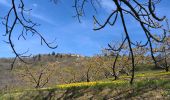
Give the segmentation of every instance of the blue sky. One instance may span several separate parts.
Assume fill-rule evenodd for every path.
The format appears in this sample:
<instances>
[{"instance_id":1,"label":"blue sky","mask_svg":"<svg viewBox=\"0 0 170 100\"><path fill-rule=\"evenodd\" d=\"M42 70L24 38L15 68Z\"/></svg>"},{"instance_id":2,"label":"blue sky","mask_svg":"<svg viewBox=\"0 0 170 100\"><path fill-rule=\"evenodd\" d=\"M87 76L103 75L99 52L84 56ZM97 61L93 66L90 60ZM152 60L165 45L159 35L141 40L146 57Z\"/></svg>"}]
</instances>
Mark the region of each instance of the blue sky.
<instances>
[{"instance_id":1,"label":"blue sky","mask_svg":"<svg viewBox=\"0 0 170 100\"><path fill-rule=\"evenodd\" d=\"M30 15L34 22L40 23L42 25L37 28L37 29L49 42L56 38L56 43L58 46L58 48L52 50L45 46L46 45L41 46L39 38L35 36L33 37L28 35L28 36L26 41L22 40L18 41L16 37L17 37L20 30L19 28L14 30L13 40L15 43L15 47L19 52L21 51L25 51L29 48L29 53L33 54L46 53L50 53L54 50L57 53L74 53L83 55L90 56L101 53L101 49L107 47L107 44L113 42L118 42L121 38L123 31L120 23L118 23L113 27L107 26L106 28L99 31L93 31L93 23L92 16L94 12L91 7L87 7L86 12L86 16L82 18L82 23L79 23L77 19L73 17L71 17L75 15L75 11L72 7L73 3L71 1L73 0L60 0L60 2L56 5L51 3L50 0L24 0L25 2L26 8L31 8L33 9ZM1 35L3 35L5 31L4 27L0 23L0 57L12 57L14 56L9 45L5 44L2 40L7 40L7 38L3 36ZM140 31L137 24L133 23L133 19L132 21L128 16L126 20L127 21L129 32L137 33L135 34L131 34L131 36L135 42L137 40L141 41L146 39L142 32L141 34L139 31ZM100 19L106 18L106 17L113 8L114 10L114 6L111 1L112 0L101 0L102 8L103 9L99 9L97 16ZM161 4L159 5L157 9L159 16L164 15L166 15L169 20L170 18L170 14L169 16L168 12L170 9L170 1L168 0L162 0ZM6 16L5 15L9 9L10 5L10 0L0 0L0 17Z\"/></svg>"}]
</instances>

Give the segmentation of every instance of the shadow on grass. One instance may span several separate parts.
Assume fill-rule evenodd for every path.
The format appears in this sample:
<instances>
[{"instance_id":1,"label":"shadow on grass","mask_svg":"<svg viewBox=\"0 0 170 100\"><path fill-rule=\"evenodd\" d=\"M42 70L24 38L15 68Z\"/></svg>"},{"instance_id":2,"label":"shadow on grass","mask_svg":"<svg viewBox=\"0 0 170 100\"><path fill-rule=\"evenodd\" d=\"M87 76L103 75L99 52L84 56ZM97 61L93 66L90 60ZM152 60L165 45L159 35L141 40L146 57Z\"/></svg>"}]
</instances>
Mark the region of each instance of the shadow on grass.
<instances>
[{"instance_id":1,"label":"shadow on grass","mask_svg":"<svg viewBox=\"0 0 170 100\"><path fill-rule=\"evenodd\" d=\"M128 83L119 85L110 84L104 85L98 85L91 87L74 87L66 89L55 89L41 90L31 91L27 91L23 93L18 97L19 99L20 100L73 100L77 99L82 98L86 100L95 100L93 99L102 100L106 100L110 99L119 100L126 99L130 99L134 97L140 97L144 95L144 93L149 93L147 92L153 91L157 89L170 89L170 80L158 79L152 79L148 80L145 80L133 83L135 84L131 86ZM103 91L105 92L103 95ZM15 98L14 100L16 100Z\"/></svg>"},{"instance_id":2,"label":"shadow on grass","mask_svg":"<svg viewBox=\"0 0 170 100\"><path fill-rule=\"evenodd\" d=\"M131 88L120 92L109 98L111 99L111 98L115 100L128 99L132 98L133 97L142 96L142 95L151 91L155 91L157 89L163 89L167 88L165 86L168 84L170 84L170 80L161 80L157 79L159 80L147 80L147 82L141 82L137 83L131 87ZM107 99L109 99L108 97Z\"/></svg>"},{"instance_id":3,"label":"shadow on grass","mask_svg":"<svg viewBox=\"0 0 170 100\"><path fill-rule=\"evenodd\" d=\"M121 91L114 94L112 94L114 90L115 92L116 90L116 88L114 87L109 87L110 89L111 90L107 92L109 93L105 95L102 96L104 97L97 97L99 93L100 92L104 89L106 88L104 87L96 88L92 89L92 88L89 90L93 91L92 96L89 98L87 99L94 99L99 98L103 100L114 99L114 100L131 99L131 98L139 96L140 97L145 93L147 93L151 91L155 91L156 89L165 88L167 88L163 86L167 86L165 85L170 84L170 81L168 80L163 80L157 79L159 80L146 80L139 82L135 83L133 86L127 87L122 87L122 90ZM89 91L84 91L88 89L89 88L84 89L78 88L73 88L68 90L67 90L60 99L57 100L60 100L62 97L62 99L67 100L74 99L82 96L88 92Z\"/></svg>"}]
</instances>

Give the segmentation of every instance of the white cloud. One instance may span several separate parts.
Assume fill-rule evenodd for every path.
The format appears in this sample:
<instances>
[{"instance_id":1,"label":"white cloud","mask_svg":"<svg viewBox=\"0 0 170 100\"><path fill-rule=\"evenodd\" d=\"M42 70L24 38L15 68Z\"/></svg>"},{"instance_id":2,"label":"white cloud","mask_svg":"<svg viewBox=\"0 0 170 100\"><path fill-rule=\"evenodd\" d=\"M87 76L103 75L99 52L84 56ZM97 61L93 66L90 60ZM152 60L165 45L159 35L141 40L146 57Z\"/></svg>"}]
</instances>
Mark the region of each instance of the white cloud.
<instances>
[{"instance_id":1,"label":"white cloud","mask_svg":"<svg viewBox=\"0 0 170 100\"><path fill-rule=\"evenodd\" d=\"M0 0L0 4L6 6L6 7L10 7L11 6L9 0Z\"/></svg>"},{"instance_id":2,"label":"white cloud","mask_svg":"<svg viewBox=\"0 0 170 100\"><path fill-rule=\"evenodd\" d=\"M25 12L24 13L29 16L30 16L45 22L52 25L55 25L55 23L50 19L46 17L45 17L42 15L36 13L30 12L31 13ZM10 0L0 0L0 5L6 6L7 7L11 7L11 6L10 2L11 4ZM36 8L38 5L39 4L33 3L32 6ZM18 12L20 12L19 10ZM18 10L18 9L17 8L17 10Z\"/></svg>"},{"instance_id":3,"label":"white cloud","mask_svg":"<svg viewBox=\"0 0 170 100\"><path fill-rule=\"evenodd\" d=\"M115 9L115 5L113 1L111 0L101 0L101 4L104 9L106 9L106 11L111 11Z\"/></svg>"},{"instance_id":4,"label":"white cloud","mask_svg":"<svg viewBox=\"0 0 170 100\"><path fill-rule=\"evenodd\" d=\"M34 13L31 13L31 16L38 19L43 21L47 23L55 26L57 24L53 23L55 22L50 19L42 15Z\"/></svg>"},{"instance_id":5,"label":"white cloud","mask_svg":"<svg viewBox=\"0 0 170 100\"><path fill-rule=\"evenodd\" d=\"M35 3L32 4L33 7L37 7L38 5Z\"/></svg>"}]
</instances>

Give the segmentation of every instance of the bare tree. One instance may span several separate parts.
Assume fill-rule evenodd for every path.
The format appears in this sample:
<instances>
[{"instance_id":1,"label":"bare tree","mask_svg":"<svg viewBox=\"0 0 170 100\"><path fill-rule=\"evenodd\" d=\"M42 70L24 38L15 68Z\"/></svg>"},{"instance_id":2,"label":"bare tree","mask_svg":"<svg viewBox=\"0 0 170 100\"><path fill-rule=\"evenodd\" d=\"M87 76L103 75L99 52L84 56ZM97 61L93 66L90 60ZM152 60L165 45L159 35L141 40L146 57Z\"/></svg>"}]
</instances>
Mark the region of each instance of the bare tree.
<instances>
[{"instance_id":1,"label":"bare tree","mask_svg":"<svg viewBox=\"0 0 170 100\"><path fill-rule=\"evenodd\" d=\"M14 30L18 27L22 28L21 29L20 35L17 37L19 41L22 37L25 41L26 40L26 36L29 34L33 35L32 36L36 35L40 38L41 44L46 44L49 48L54 49L58 47L56 46L51 46L51 43L48 43L44 37L43 38L42 34L35 28L40 25L34 22L28 17L30 15L28 15L31 11L33 9L27 9L26 10L25 5L23 0L11 0L11 5L9 10L7 14L3 19L2 17L2 24L5 26L6 32L4 35L6 37L8 37L8 40L6 41L5 42L10 45L10 46L12 50L15 55L15 57L11 65L11 69L13 69L14 64L17 58L18 59L25 63L29 63L22 58L26 57L30 57L32 55L26 55L24 54L28 53L29 49L25 52L21 53L16 50L15 46L15 42L13 40Z\"/></svg>"},{"instance_id":2,"label":"bare tree","mask_svg":"<svg viewBox=\"0 0 170 100\"><path fill-rule=\"evenodd\" d=\"M35 87L36 88L41 88L48 84L53 75L54 75L56 64L51 64L49 63L48 65L44 66L40 65L42 66L37 70L35 69L33 70L30 68L31 66L26 65L26 67L24 67L24 71L18 76L21 76L21 79L29 83Z\"/></svg>"},{"instance_id":3,"label":"bare tree","mask_svg":"<svg viewBox=\"0 0 170 100\"><path fill-rule=\"evenodd\" d=\"M133 50L133 46L143 47L148 46L149 46L151 55L153 60L155 64L155 66L157 66L157 62L156 62L153 50L152 40L154 40L157 42L163 42L164 39L168 30L164 28L163 22L164 22L166 17L159 18L156 14L155 8L156 10L156 4L159 4L161 0L148 0L144 1L130 0L112 0L114 4L112 5L117 7L110 13L102 25L99 21L100 20L97 20L96 16L93 16L94 20L95 27L94 30L100 30L104 28L105 28L106 25L114 26L118 19L119 16L124 30L125 36L124 40L119 48L115 50L114 48L110 47L113 51L119 51L122 49L122 45L127 41L129 48L131 60L132 68L132 75L130 83L132 84L134 79L135 63L135 59ZM146 43L142 44L139 42L135 43L133 42L131 37L130 37L125 18L126 13L132 17L136 20L136 23L139 23L147 39ZM80 17L83 16L84 12L84 9L83 9L86 2L92 2L91 5L93 5L95 10L94 2L99 2L101 0L74 0L75 2L76 15L79 21L80 19ZM153 33L152 29L156 30L155 29L163 32L163 37L160 39L156 38Z\"/></svg>"},{"instance_id":4,"label":"bare tree","mask_svg":"<svg viewBox=\"0 0 170 100\"><path fill-rule=\"evenodd\" d=\"M129 74L129 72L127 70L130 65L129 62L130 59L129 58L128 44L126 43L122 45L123 39L120 43L108 44L109 48L105 49L112 53L111 55L113 56L114 60L112 67L112 71L111 75L114 76L115 80L118 79L120 72L122 72L122 71L126 73L128 76ZM113 48L116 49L120 47L121 45L121 49L117 50L119 51L114 51Z\"/></svg>"},{"instance_id":5,"label":"bare tree","mask_svg":"<svg viewBox=\"0 0 170 100\"><path fill-rule=\"evenodd\" d=\"M170 53L170 36L168 33L167 36L162 43L158 43L154 41L153 42L156 46L155 45L154 52L157 53L158 56L157 57L158 66L165 69L168 73L169 70L170 62L169 63L170 57L169 59ZM160 38L159 35L158 37Z\"/></svg>"},{"instance_id":6,"label":"bare tree","mask_svg":"<svg viewBox=\"0 0 170 100\"><path fill-rule=\"evenodd\" d=\"M165 16L161 18L159 18L156 14L156 5L160 3L161 0L144 0L140 1L134 0L112 0L113 4L116 7L112 11L104 21L104 23L100 23L100 21L95 17L97 16L93 16L94 22L94 29L95 31L103 29L107 25L114 26L117 21L119 21L118 19L119 17L124 31L125 37L122 43L118 49L114 49L113 47L109 46L113 51L119 51L122 49L122 45L127 42L128 44L129 49L130 53L132 70L132 75L130 83L132 84L134 79L135 63L135 58L133 50L134 45L135 46L140 47L144 47L148 46L149 47L152 58L155 64L155 66L157 66L157 62L154 55L153 49L152 40L155 40L157 42L163 42L166 36L166 34L168 30L164 28L163 22L166 20ZM6 33L5 35L9 37L9 42L6 43L9 43L16 56L14 60L15 63L16 58L18 58L22 61L25 62L22 58L24 53L19 53L15 50L14 45L11 39L12 32L15 27L17 23L23 27L23 32L21 32L21 34L18 38L22 37L25 38L25 34L27 34L29 30L33 35L38 35L41 39L41 43L43 42L49 47L53 49L57 47L58 46L51 47L49 42L48 44L45 39L43 37L34 27L38 25L29 20L24 17L24 12L27 12L31 10L25 10L23 0L19 0L20 4L19 5L20 12L16 9L16 5L15 0L11 0L12 2L12 6L7 15L8 16L3 19L5 19ZM138 23L142 29L143 30L143 34L145 34L147 40L146 43L142 44L139 42L134 43L129 34L132 33L128 31L127 24L125 19L125 15L129 15L133 18L135 19L136 23ZM73 0L74 4L73 6L75 9L76 14L75 17L77 17L80 23L81 21L81 17L85 15L85 5L91 5L93 9L97 12L97 6L101 7L100 0ZM158 30L163 32L163 38L159 39L155 37L152 30ZM10 14L12 13L14 13L15 17L13 22L10 26L8 22ZM57 3L58 0L50 0L56 3ZM17 15L20 13L21 17Z\"/></svg>"}]
</instances>

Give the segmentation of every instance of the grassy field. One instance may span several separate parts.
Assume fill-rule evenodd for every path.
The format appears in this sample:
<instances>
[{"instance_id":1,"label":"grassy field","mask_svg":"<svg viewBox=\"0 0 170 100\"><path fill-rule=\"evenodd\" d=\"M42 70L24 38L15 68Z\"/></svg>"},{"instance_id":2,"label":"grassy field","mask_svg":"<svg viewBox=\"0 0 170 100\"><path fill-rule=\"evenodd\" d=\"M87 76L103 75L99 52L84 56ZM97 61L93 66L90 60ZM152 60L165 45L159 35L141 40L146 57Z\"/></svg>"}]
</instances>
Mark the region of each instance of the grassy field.
<instances>
[{"instance_id":1,"label":"grassy field","mask_svg":"<svg viewBox=\"0 0 170 100\"><path fill-rule=\"evenodd\" d=\"M1 93L0 98L0 100L36 100L51 100L49 99L56 100L71 100L85 100L89 99L100 100L106 99L104 100L111 99L119 100L122 99L135 99L133 100L145 99L150 100L165 99L169 100L170 98L170 77L169 79L170 72L158 71L148 71L144 72L140 72L136 73L135 77L135 81L133 85L130 85L129 82L130 77L128 76L122 76L117 80L113 81L112 79L98 81L90 82L84 82L67 84L63 84L51 87L45 88L34 89L18 90L9 91L6 93Z\"/></svg>"}]
</instances>

